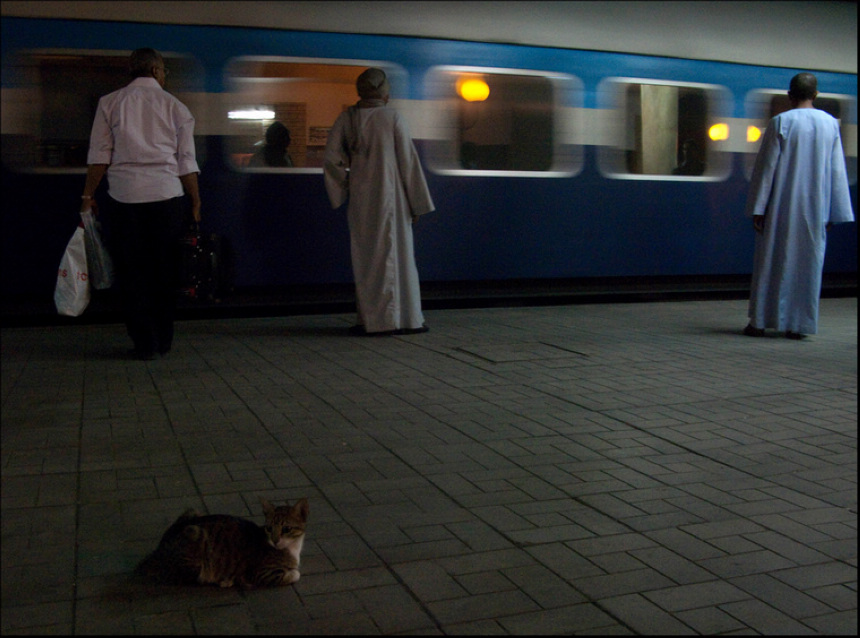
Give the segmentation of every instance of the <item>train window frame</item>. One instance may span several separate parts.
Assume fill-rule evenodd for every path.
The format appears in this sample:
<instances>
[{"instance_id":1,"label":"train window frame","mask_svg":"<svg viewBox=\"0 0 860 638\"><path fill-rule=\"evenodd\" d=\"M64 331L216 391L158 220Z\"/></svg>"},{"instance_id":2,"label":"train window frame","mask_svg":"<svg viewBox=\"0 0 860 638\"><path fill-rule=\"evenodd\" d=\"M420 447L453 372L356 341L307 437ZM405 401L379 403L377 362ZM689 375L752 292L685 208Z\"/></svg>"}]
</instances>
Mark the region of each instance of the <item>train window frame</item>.
<instances>
[{"instance_id":1,"label":"train window frame","mask_svg":"<svg viewBox=\"0 0 860 638\"><path fill-rule=\"evenodd\" d=\"M760 134L756 140L747 142L743 150L745 154L743 172L747 182L751 179L757 155L761 145L761 137L773 116L789 110L787 91L783 89L760 88L747 91L744 102L746 129L754 126ZM817 107L827 101L836 103L840 106L839 115L840 131L849 185L855 185L857 181L857 101L851 94L819 93L812 105L836 117L832 109ZM787 109L773 109L774 99L787 103Z\"/></svg>"},{"instance_id":2,"label":"train window frame","mask_svg":"<svg viewBox=\"0 0 860 638\"><path fill-rule=\"evenodd\" d=\"M611 179L649 181L717 182L728 180L732 171L731 143L740 134L731 117L732 93L727 87L716 84L636 77L608 77L600 81L597 88L599 121L599 136L600 142L597 146L597 168L603 176ZM646 173L630 171L628 153L635 144L630 142L630 137L635 134L635 120L636 114L632 114L628 98L628 88L636 85L675 88L679 90L679 103L681 98L680 91L701 91L707 108L701 123L701 139L704 143L704 168L702 174ZM714 125L725 125L725 138L715 140L707 134ZM680 153L683 145L679 135L681 116L679 112L676 123L675 153ZM631 131L631 116L635 119ZM673 170L680 168L677 164Z\"/></svg>"},{"instance_id":3,"label":"train window frame","mask_svg":"<svg viewBox=\"0 0 860 638\"><path fill-rule=\"evenodd\" d=\"M327 105L331 118L312 122L306 118L303 131L290 129L291 141L288 152L291 147L304 145L304 154L296 154L302 159L303 166L278 167L270 166L250 166L246 163L254 153L235 153L237 138L250 138L249 127L229 118L230 112L239 109L273 110L276 117L261 120L258 146L263 141L266 129L277 118L277 105L298 104L294 102L278 102L245 97L237 88L243 85L270 86L292 84L297 86L302 82L318 82L321 76L286 76L266 77L237 75L235 69L241 65L260 64L318 67L332 67L333 74L336 67L354 68L355 79L363 70L372 67L384 69L389 82L391 98L388 105L403 112L408 90L408 74L402 66L386 60L259 55L244 55L230 58L224 66L224 84L227 90L222 102L221 115L222 129L226 138L223 146L226 165L236 172L252 174L259 173L286 174L323 174L323 157L327 133L340 113L347 107L358 101L354 78L347 82L336 82L344 85L343 96L339 102L323 102ZM315 151L312 159L308 160L310 147ZM306 165L309 160L315 165Z\"/></svg>"},{"instance_id":4,"label":"train window frame","mask_svg":"<svg viewBox=\"0 0 860 638\"><path fill-rule=\"evenodd\" d=\"M13 63L15 78L12 88L4 88L4 142L1 158L4 166L18 172L40 174L85 174L87 170L86 157L89 147L92 126L99 100L104 96L131 83L126 63L133 50L62 48L34 48L17 52ZM204 75L201 64L192 54L176 51L160 51L171 73L166 89L180 100L194 113L199 111ZM63 64L69 67L68 85L54 86L45 82L46 67L52 64L58 69L57 73L61 78ZM45 106L57 100L57 95L49 91L66 91L60 95L72 96L74 103L71 109L68 100L64 100L62 110ZM194 130L198 165L204 164L205 145L200 143L200 133ZM71 137L45 135L45 129L62 131L64 127L72 128ZM88 67L102 75L96 82L86 75ZM71 112L76 120L73 126L62 123L63 118L69 118ZM55 117L61 124L44 118L50 118L49 109L56 111ZM177 77L181 83L178 90L171 89L171 83L177 83ZM66 161L67 154L76 159Z\"/></svg>"},{"instance_id":5,"label":"train window frame","mask_svg":"<svg viewBox=\"0 0 860 638\"><path fill-rule=\"evenodd\" d=\"M584 151L580 140L583 114L583 83L581 79L568 73L540 70L458 65L438 65L428 68L424 81L427 103L425 128L422 132L425 143L428 169L438 175L466 177L492 177L567 178L578 174L584 169ZM459 131L462 111L459 106L465 105L465 100L452 91L452 76L490 79L498 76L546 80L553 97L549 104L551 116L551 149L550 164L547 169L535 170L484 168L467 168L463 166L462 146L464 142Z\"/></svg>"}]
</instances>

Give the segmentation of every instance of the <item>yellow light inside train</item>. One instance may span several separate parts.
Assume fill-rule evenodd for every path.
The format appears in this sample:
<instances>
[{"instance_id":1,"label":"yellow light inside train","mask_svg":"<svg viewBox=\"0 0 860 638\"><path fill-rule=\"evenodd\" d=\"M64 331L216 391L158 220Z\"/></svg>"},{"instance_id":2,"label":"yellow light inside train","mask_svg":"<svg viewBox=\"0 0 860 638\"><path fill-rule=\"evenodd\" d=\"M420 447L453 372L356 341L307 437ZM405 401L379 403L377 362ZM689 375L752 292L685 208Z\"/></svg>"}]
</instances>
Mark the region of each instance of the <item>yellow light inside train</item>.
<instances>
[{"instance_id":1,"label":"yellow light inside train","mask_svg":"<svg viewBox=\"0 0 860 638\"><path fill-rule=\"evenodd\" d=\"M718 123L713 125L709 129L709 136L711 140L716 141L723 141L728 139L729 135L729 128L727 124L723 123Z\"/></svg>"},{"instance_id":2,"label":"yellow light inside train","mask_svg":"<svg viewBox=\"0 0 860 638\"><path fill-rule=\"evenodd\" d=\"M457 91L460 96L467 101L472 102L484 101L488 98L490 91L489 86L483 80L474 78L462 78L457 81Z\"/></svg>"},{"instance_id":3,"label":"yellow light inside train","mask_svg":"<svg viewBox=\"0 0 860 638\"><path fill-rule=\"evenodd\" d=\"M747 131L747 141L751 143L755 142L759 140L761 136L761 131L758 127L754 126L748 126Z\"/></svg>"}]
</instances>

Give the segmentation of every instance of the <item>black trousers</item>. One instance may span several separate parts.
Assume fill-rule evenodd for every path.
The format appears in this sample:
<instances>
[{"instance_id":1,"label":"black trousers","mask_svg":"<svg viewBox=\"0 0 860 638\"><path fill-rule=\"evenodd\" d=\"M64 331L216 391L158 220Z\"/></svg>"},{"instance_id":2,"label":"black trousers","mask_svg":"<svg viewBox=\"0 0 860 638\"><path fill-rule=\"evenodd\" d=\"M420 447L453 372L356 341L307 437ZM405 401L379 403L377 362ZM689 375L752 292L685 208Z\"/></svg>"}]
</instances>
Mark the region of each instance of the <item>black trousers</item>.
<instances>
[{"instance_id":1,"label":"black trousers","mask_svg":"<svg viewBox=\"0 0 860 638\"><path fill-rule=\"evenodd\" d=\"M109 234L107 238L111 247L117 279L121 291L126 327L138 354L165 353L170 350L173 339L177 294L180 242L183 229L184 196L167 200L140 204L126 204L110 199L107 218Z\"/></svg>"}]
</instances>

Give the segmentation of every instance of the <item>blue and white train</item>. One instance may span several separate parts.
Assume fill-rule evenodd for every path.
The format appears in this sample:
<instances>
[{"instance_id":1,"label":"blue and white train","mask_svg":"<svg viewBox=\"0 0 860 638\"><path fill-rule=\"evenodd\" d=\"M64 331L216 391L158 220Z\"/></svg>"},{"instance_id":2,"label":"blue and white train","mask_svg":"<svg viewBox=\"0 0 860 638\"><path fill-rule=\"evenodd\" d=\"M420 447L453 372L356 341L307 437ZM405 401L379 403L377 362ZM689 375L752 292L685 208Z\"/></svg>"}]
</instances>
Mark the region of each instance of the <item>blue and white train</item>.
<instances>
[{"instance_id":1,"label":"blue and white train","mask_svg":"<svg viewBox=\"0 0 860 638\"><path fill-rule=\"evenodd\" d=\"M392 107L403 111L419 150L437 210L416 226L416 255L423 288L443 298L514 288L522 292L631 289L661 291L673 282L706 290L733 280L745 287L752 263L753 230L742 212L759 137L769 118L786 108L788 79L802 70L817 74L821 95L816 105L840 119L852 194L856 203L857 145L856 4L836 2L792 3L347 2L4 2L2 20L2 176L3 298L36 297L50 303L58 260L76 224L91 124L98 97L126 84L125 62L130 50L147 45L164 53L169 71L168 86L194 113L205 230L223 235L231 257L230 275L239 301L243 291L310 291L318 300L352 282L345 214L330 209L322 179L322 153L328 129L342 108L355 102L354 78L369 65L387 69L392 85ZM852 223L831 229L824 280L857 282L857 232ZM290 128L292 168L251 166L248 161L275 119ZM821 25L827 28L829 41L813 37Z\"/></svg>"}]
</instances>

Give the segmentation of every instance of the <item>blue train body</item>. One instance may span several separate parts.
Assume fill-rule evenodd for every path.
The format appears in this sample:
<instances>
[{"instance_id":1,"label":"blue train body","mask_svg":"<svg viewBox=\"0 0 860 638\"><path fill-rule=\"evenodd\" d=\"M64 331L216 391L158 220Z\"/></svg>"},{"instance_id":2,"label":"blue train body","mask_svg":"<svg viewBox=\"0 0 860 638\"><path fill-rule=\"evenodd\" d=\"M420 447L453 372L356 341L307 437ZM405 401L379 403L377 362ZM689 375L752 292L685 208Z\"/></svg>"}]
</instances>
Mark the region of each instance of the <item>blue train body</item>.
<instances>
[{"instance_id":1,"label":"blue train body","mask_svg":"<svg viewBox=\"0 0 860 638\"><path fill-rule=\"evenodd\" d=\"M566 176L511 175L438 171L424 164L437 209L416 227L416 255L422 282L461 282L581 279L738 276L751 272L754 232L742 212L747 191L746 153L728 153L726 174L714 179L617 179L599 167L600 144L585 143L576 170ZM581 110L588 111L601 108L600 83L613 76L722 86L731 94L726 118L748 119L744 99L752 90L785 88L796 69L606 52L420 38L206 26L2 18L3 90L24 84L12 56L31 50L127 50L143 45L190 56L201 71L194 90L211 97L229 91L226 67L242 56L388 62L403 69L405 81L396 97L416 104L429 99L427 77L432 68L451 66L535 71L573 75L581 84ZM224 235L234 256L233 281L236 288L323 286L352 282L345 214L329 207L320 170L274 173L240 171L230 161L229 138L217 131L199 135L204 228ZM78 221L77 210L84 172L23 170L3 165L3 295L51 295L59 256ZM824 272L857 274L857 234L853 223L831 230ZM822 90L856 99L857 77L846 73L816 72ZM415 136L420 153L426 158L431 141ZM856 106L842 116L856 128Z\"/></svg>"}]
</instances>

